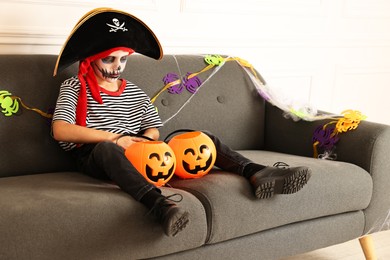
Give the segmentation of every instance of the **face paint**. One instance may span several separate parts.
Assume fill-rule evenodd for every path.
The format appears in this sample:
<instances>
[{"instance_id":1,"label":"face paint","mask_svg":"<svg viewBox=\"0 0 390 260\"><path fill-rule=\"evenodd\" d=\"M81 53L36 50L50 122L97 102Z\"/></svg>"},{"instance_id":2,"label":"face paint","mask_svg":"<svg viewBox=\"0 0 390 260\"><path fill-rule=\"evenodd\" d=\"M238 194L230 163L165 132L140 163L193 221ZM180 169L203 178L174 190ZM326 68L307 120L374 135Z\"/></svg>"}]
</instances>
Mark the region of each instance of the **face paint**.
<instances>
[{"instance_id":1,"label":"face paint","mask_svg":"<svg viewBox=\"0 0 390 260\"><path fill-rule=\"evenodd\" d=\"M122 71L121 72L121 67L119 66L117 70L111 71L107 71L107 69L102 68L98 68L98 69L102 75L104 77L102 78L108 79L112 79L114 80L119 78Z\"/></svg>"},{"instance_id":2,"label":"face paint","mask_svg":"<svg viewBox=\"0 0 390 260\"><path fill-rule=\"evenodd\" d=\"M98 82L106 81L107 82L113 82L117 80L120 76L126 66L127 58L129 54L128 52L120 51L120 50L112 53L108 56L104 58L97 60L93 62L93 68L97 78Z\"/></svg>"}]
</instances>

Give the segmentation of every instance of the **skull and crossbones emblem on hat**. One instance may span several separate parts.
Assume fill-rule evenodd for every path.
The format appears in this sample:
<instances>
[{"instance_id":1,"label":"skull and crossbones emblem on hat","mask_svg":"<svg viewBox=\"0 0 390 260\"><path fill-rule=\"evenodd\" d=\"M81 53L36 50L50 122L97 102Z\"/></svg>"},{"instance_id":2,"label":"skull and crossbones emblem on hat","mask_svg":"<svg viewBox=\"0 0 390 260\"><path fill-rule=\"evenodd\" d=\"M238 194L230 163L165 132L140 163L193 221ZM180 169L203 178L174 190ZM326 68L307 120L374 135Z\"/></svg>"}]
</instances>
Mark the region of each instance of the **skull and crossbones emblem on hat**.
<instances>
[{"instance_id":1,"label":"skull and crossbones emblem on hat","mask_svg":"<svg viewBox=\"0 0 390 260\"><path fill-rule=\"evenodd\" d=\"M113 18L112 20L113 24L105 23L110 27L110 31L108 32L118 32L116 31L120 30L124 32L129 30L126 28L125 27L125 23L124 21L121 25L120 22L117 18Z\"/></svg>"}]
</instances>

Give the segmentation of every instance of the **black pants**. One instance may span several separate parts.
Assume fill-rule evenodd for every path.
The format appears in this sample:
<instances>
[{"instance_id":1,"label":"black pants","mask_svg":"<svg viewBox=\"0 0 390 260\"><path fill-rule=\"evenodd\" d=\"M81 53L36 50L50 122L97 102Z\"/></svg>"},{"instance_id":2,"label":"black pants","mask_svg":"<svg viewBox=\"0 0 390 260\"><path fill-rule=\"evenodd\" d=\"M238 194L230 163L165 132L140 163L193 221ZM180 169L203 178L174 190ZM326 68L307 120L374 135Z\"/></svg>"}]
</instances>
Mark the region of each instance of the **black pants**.
<instances>
[{"instance_id":1,"label":"black pants","mask_svg":"<svg viewBox=\"0 0 390 260\"><path fill-rule=\"evenodd\" d=\"M123 148L112 142L101 142L96 144L86 144L76 149L75 154L78 161L79 169L86 174L95 178L114 181L121 189L139 201L148 192L153 189L157 188L146 180L135 168L126 157ZM216 147L217 155L215 166L227 171L243 175L244 166L252 162L240 154L232 150L220 141L217 137L210 133L204 131L213 141Z\"/></svg>"}]
</instances>

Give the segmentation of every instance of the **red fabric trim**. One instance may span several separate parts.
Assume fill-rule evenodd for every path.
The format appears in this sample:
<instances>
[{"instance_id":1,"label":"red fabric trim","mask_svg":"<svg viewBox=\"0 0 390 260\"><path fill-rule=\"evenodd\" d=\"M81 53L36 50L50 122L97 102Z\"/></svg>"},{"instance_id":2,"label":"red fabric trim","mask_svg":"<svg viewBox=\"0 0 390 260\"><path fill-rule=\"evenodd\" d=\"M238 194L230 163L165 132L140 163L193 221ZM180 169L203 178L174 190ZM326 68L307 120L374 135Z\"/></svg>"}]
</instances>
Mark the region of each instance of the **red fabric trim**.
<instances>
[{"instance_id":1,"label":"red fabric trim","mask_svg":"<svg viewBox=\"0 0 390 260\"><path fill-rule=\"evenodd\" d=\"M100 91L108 95L113 96L120 96L123 92L126 86L126 81L125 79L121 79L122 81L120 86L118 90L116 91L110 91L101 87L99 87Z\"/></svg>"}]
</instances>

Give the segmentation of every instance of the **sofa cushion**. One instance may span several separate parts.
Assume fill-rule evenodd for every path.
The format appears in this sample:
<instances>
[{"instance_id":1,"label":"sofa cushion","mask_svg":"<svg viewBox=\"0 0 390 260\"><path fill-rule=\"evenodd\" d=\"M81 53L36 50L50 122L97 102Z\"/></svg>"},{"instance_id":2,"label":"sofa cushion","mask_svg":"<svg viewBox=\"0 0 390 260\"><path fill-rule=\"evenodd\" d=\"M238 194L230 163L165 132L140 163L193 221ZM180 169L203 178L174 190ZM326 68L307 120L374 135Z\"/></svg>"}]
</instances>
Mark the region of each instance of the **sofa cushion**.
<instances>
[{"instance_id":1,"label":"sofa cushion","mask_svg":"<svg viewBox=\"0 0 390 260\"><path fill-rule=\"evenodd\" d=\"M181 193L184 198L179 204L190 212L191 220L190 225L174 238L165 236L160 224L156 222L145 207L122 191L114 184L103 182L75 172L54 173L0 178L0 208L4 209L0 215L0 242L1 246L0 259L68 259L142 259L198 247L204 244L207 233L205 210L202 205L194 196L187 192L169 188L162 188L164 194Z\"/></svg>"},{"instance_id":2,"label":"sofa cushion","mask_svg":"<svg viewBox=\"0 0 390 260\"><path fill-rule=\"evenodd\" d=\"M255 199L250 183L242 177L232 173L216 170L200 179L186 180L175 180L171 183L174 187L183 189L197 196L205 206L209 222L209 234L208 243L214 243L296 222L365 209L370 202L373 184L369 173L355 165L342 162L322 160L264 151L240 151L252 160L265 165L272 165L278 161L282 161L292 166L306 165L312 169L312 176L307 185L298 193L287 195L277 195L269 199L259 200Z\"/></svg>"}]
</instances>

